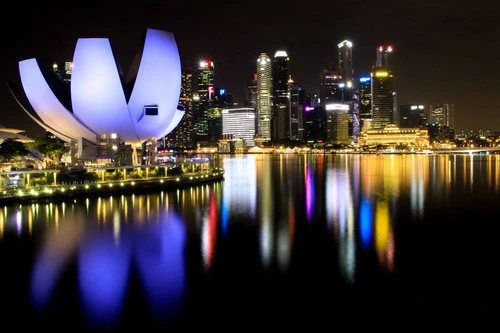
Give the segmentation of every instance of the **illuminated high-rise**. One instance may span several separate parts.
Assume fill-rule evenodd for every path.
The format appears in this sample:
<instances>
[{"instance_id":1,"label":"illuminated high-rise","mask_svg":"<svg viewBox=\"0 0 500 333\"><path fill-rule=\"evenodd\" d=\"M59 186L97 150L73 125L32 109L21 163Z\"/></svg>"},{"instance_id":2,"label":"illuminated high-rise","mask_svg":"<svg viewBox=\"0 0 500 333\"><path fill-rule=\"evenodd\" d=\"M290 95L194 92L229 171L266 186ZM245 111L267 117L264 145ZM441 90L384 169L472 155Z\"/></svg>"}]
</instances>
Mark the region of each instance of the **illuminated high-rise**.
<instances>
[{"instance_id":1,"label":"illuminated high-rise","mask_svg":"<svg viewBox=\"0 0 500 333\"><path fill-rule=\"evenodd\" d=\"M353 85L353 77L354 73L353 70L352 53L352 49L353 43L347 40L345 40L338 44L338 56L339 72L342 78L342 81L348 86L348 82Z\"/></svg>"},{"instance_id":2,"label":"illuminated high-rise","mask_svg":"<svg viewBox=\"0 0 500 333\"><path fill-rule=\"evenodd\" d=\"M165 146L181 149L191 149L195 147L194 136L194 129L193 122L194 118L193 109L193 75L191 70L185 69L182 72L181 91L179 100L179 104L184 107L185 114L178 126L165 138L166 141Z\"/></svg>"},{"instance_id":3,"label":"illuminated high-rise","mask_svg":"<svg viewBox=\"0 0 500 333\"><path fill-rule=\"evenodd\" d=\"M353 60L353 53L352 51L353 45L352 41L347 40L338 43L338 67L341 78L342 98L341 102L349 106L348 115L348 127L349 137L355 141L359 134L359 126L360 122L359 115L359 106L358 102L355 109L354 97L359 98L355 85L354 79Z\"/></svg>"},{"instance_id":4,"label":"illuminated high-rise","mask_svg":"<svg viewBox=\"0 0 500 333\"><path fill-rule=\"evenodd\" d=\"M349 139L348 116L348 112L351 107L347 104L336 103L332 103L325 106L326 116L326 138L328 143L335 144L347 144L351 141Z\"/></svg>"},{"instance_id":5,"label":"illuminated high-rise","mask_svg":"<svg viewBox=\"0 0 500 333\"><path fill-rule=\"evenodd\" d=\"M274 56L272 68L273 78L272 76L273 94L273 111L272 120L271 137L274 142L277 142L281 140L289 139L290 121L288 101L288 82L289 78L288 69L289 58L286 51L276 51Z\"/></svg>"},{"instance_id":6,"label":"illuminated high-rise","mask_svg":"<svg viewBox=\"0 0 500 333\"><path fill-rule=\"evenodd\" d=\"M372 68L371 79L371 96L372 118L372 127L375 129L383 128L390 124L394 124L396 123L395 119L397 114L396 95L394 87L394 79L393 70L390 64L390 57L393 51L393 46L379 46L377 49L376 65Z\"/></svg>"},{"instance_id":7,"label":"illuminated high-rise","mask_svg":"<svg viewBox=\"0 0 500 333\"><path fill-rule=\"evenodd\" d=\"M250 147L255 145L255 109L246 107L248 108L240 108L222 109L222 135L230 135L234 138L244 140L246 146Z\"/></svg>"},{"instance_id":8,"label":"illuminated high-rise","mask_svg":"<svg viewBox=\"0 0 500 333\"><path fill-rule=\"evenodd\" d=\"M199 97L201 101L208 101L213 99L214 95L214 64L212 61L204 60L200 62L198 70L198 82L197 84L198 88L197 92Z\"/></svg>"},{"instance_id":9,"label":"illuminated high-rise","mask_svg":"<svg viewBox=\"0 0 500 333\"><path fill-rule=\"evenodd\" d=\"M214 62L207 60L201 60L197 72L197 89L196 93L197 97L194 101L194 124L196 135L196 141L201 142L208 141L208 136L209 132L208 125L208 111L212 105L214 94Z\"/></svg>"},{"instance_id":10,"label":"illuminated high-rise","mask_svg":"<svg viewBox=\"0 0 500 333\"><path fill-rule=\"evenodd\" d=\"M262 140L267 141L271 140L271 128L272 106L272 64L269 56L265 53L261 53L257 60L257 114L258 118L257 123L258 134Z\"/></svg>"},{"instance_id":11,"label":"illuminated high-rise","mask_svg":"<svg viewBox=\"0 0 500 333\"><path fill-rule=\"evenodd\" d=\"M337 102L341 102L344 100L343 93L343 89L341 88L342 82L341 78L340 73L333 68L328 67L321 70L320 76L320 92L319 90L320 104L323 106L330 103Z\"/></svg>"},{"instance_id":12,"label":"illuminated high-rise","mask_svg":"<svg viewBox=\"0 0 500 333\"><path fill-rule=\"evenodd\" d=\"M371 77L366 76L359 79L359 107L360 119L362 123L366 119L371 119L372 115L371 114Z\"/></svg>"},{"instance_id":13,"label":"illuminated high-rise","mask_svg":"<svg viewBox=\"0 0 500 333\"><path fill-rule=\"evenodd\" d=\"M371 79L372 83L371 87L372 103L372 128L377 129L383 128L392 123L394 103L393 92L393 75L391 69L386 67L375 67L373 70Z\"/></svg>"},{"instance_id":14,"label":"illuminated high-rise","mask_svg":"<svg viewBox=\"0 0 500 333\"><path fill-rule=\"evenodd\" d=\"M408 104L406 105L401 105L399 108L400 112L399 113L399 120L397 125L401 128L423 128L427 126L426 107L421 104Z\"/></svg>"},{"instance_id":15,"label":"illuminated high-rise","mask_svg":"<svg viewBox=\"0 0 500 333\"><path fill-rule=\"evenodd\" d=\"M429 124L436 124L441 126L445 126L449 128L454 129L454 104L442 104L438 105L431 105L429 109Z\"/></svg>"},{"instance_id":16,"label":"illuminated high-rise","mask_svg":"<svg viewBox=\"0 0 500 333\"><path fill-rule=\"evenodd\" d=\"M389 67L391 66L390 62L390 58L393 51L393 47L390 45L384 46L382 45L377 48L376 68L377 67Z\"/></svg>"},{"instance_id":17,"label":"illuminated high-rise","mask_svg":"<svg viewBox=\"0 0 500 333\"><path fill-rule=\"evenodd\" d=\"M247 84L245 97L244 106L254 108L256 111L257 107L257 74L253 74L250 80L247 81Z\"/></svg>"},{"instance_id":18,"label":"illuminated high-rise","mask_svg":"<svg viewBox=\"0 0 500 333\"><path fill-rule=\"evenodd\" d=\"M289 139L297 141L303 141L304 137L304 111L306 100L306 96L304 88L290 79L288 83L289 93L289 108L290 120L290 135Z\"/></svg>"}]
</instances>

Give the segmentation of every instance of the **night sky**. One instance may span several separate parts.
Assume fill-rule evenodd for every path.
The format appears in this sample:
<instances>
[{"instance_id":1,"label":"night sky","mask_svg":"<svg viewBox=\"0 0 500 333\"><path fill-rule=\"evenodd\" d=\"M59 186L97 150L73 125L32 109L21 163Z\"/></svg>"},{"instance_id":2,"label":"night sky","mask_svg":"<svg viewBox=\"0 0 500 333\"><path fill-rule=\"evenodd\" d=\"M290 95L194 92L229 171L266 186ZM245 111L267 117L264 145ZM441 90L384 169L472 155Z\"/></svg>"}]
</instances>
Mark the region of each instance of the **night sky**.
<instances>
[{"instance_id":1,"label":"night sky","mask_svg":"<svg viewBox=\"0 0 500 333\"><path fill-rule=\"evenodd\" d=\"M203 58L213 60L215 68L215 86L225 88L242 105L247 80L255 73L257 56L264 51L272 58L277 50L287 50L290 60L288 70L295 82L302 84L308 92L318 92L321 67L337 65L337 44L346 38L353 42L353 62L356 77L368 75L376 57L376 46L390 43L394 49L392 61L399 104L434 104L451 103L455 105L455 130L483 128L500 131L500 6L498 2L481 0L472 2L395 0L375 1L315 1L217 1L192 2L188 1L107 1L84 1L78 6L73 3L49 5L45 2L16 2L3 5L1 22L2 42L0 78L4 81L19 81L17 66L19 61L32 57L50 58L59 62L70 61L78 38L91 37L108 37L119 65L126 73L136 52L140 50L142 34L147 27L171 31L176 39L183 67L193 67ZM44 132L18 106L4 83L0 87L0 126L24 129L27 133Z\"/></svg>"}]
</instances>

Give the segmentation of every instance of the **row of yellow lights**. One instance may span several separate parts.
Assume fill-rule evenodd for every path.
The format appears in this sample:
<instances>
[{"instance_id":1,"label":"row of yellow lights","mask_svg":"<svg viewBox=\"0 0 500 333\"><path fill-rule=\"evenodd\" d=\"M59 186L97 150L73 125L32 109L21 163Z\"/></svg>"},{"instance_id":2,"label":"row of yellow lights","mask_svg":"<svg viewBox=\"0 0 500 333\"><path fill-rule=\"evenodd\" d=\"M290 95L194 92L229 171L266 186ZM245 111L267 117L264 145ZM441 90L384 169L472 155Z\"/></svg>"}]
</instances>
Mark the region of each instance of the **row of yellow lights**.
<instances>
[{"instance_id":1,"label":"row of yellow lights","mask_svg":"<svg viewBox=\"0 0 500 333\"><path fill-rule=\"evenodd\" d=\"M54 193L55 190L51 188L44 188L42 192L45 193L50 194ZM40 192L33 189L32 189L27 193L34 196L39 196ZM196 175L195 179L202 178L207 178L209 177L208 173L207 175L197 176ZM17 195L20 196L24 196L25 194L22 190L18 190ZM70 189L68 190L75 190L77 186L72 186L68 188ZM63 187L59 189L61 192L65 192L66 188ZM90 187L87 183L84 187L85 189L89 189ZM102 187L101 183L96 185L97 189ZM121 187L125 186L125 182L121 182L120 185ZM113 187L113 183L109 183L107 187ZM217 176L220 174L218 173L213 173L212 176ZM134 187L135 183L133 180L130 184ZM164 182L163 178L158 182L163 183L165 183ZM3 195L7 195L7 191L3 191ZM174 180L179 181L180 181L180 177L178 177ZM189 181L193 179L192 175L189 179Z\"/></svg>"}]
</instances>

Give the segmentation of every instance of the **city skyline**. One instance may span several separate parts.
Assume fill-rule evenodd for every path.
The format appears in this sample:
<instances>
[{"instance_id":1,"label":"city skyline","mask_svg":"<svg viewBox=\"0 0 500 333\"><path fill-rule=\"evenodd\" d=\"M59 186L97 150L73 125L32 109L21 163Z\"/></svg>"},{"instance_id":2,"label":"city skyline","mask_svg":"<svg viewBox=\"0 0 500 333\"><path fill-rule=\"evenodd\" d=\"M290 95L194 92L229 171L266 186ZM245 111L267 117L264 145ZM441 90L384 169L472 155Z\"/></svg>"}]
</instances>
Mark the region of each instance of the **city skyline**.
<instances>
[{"instance_id":1,"label":"city skyline","mask_svg":"<svg viewBox=\"0 0 500 333\"><path fill-rule=\"evenodd\" d=\"M335 4L307 3L307 15L303 14L305 3L291 1L285 8L268 3L260 7L246 2L226 5L218 1L202 4L162 2L138 5L132 1L119 2L109 1L105 4L88 3L83 7L75 9L37 5L27 8L16 5L8 12L9 20L2 23L3 38L8 46L2 54L2 69L0 76L4 82L18 79L18 62L31 57L50 58L60 62L71 60L77 39L87 37L108 37L119 66L124 70L129 67L141 36L146 28L164 29L173 33L178 45L183 68L196 67L200 59L209 59L215 63L214 83L216 87L224 87L242 107L247 82L254 74L258 57L262 52L272 56L277 50L285 50L289 57L289 73L295 82L302 85L308 93L319 93L319 75L322 67L337 66L338 58L337 44L346 39L353 43L352 58L355 78L368 75L375 64L378 46L391 44L395 51L391 60L395 73L395 89L398 94L398 104L455 104L455 129L483 129L500 130L500 117L496 116L500 99L496 93L496 73L500 73L500 66L495 60L500 54L500 44L495 38L500 29L494 22L500 15L500 5L488 2L473 8L447 1L434 5L429 0L411 4L389 1L381 8L364 1L341 1ZM0 125L11 127L20 127L29 131L38 127L32 120L26 117L4 84L1 89L2 118ZM19 22L10 27L6 22Z\"/></svg>"}]
</instances>

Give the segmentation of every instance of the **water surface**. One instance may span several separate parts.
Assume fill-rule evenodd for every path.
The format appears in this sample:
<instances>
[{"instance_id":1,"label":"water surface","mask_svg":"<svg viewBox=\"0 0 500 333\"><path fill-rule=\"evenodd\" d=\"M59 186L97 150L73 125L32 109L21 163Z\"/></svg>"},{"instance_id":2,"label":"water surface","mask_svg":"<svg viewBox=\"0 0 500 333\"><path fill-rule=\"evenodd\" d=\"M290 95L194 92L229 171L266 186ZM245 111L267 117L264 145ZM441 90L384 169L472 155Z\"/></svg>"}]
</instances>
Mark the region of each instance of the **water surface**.
<instances>
[{"instance_id":1,"label":"water surface","mask_svg":"<svg viewBox=\"0 0 500 333\"><path fill-rule=\"evenodd\" d=\"M308 328L313 331L341 325L352 328L403 319L410 323L437 320L443 323L460 318L487 319L498 315L498 266L496 233L500 212L500 155L263 155L220 155L219 162L226 172L223 181L184 189L146 194L99 196L53 203L6 206L0 208L0 301L2 324L28 329L95 330L126 331L139 326L146 330L183 331L197 328L229 330Z\"/></svg>"}]
</instances>

